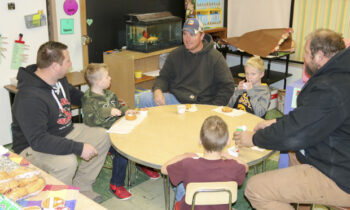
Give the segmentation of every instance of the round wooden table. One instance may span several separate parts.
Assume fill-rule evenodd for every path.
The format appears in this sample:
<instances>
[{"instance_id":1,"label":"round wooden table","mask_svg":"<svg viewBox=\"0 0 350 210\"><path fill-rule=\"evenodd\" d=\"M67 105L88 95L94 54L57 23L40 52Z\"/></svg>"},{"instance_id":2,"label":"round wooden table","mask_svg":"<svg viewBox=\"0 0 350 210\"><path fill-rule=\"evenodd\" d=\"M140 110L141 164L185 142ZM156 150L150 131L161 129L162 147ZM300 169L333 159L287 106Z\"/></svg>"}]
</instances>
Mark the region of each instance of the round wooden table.
<instances>
[{"instance_id":1,"label":"round wooden table","mask_svg":"<svg viewBox=\"0 0 350 210\"><path fill-rule=\"evenodd\" d=\"M205 119L210 116L217 115L221 117L227 124L229 129L230 139L238 126L246 125L247 130L253 130L257 123L264 120L252 114L247 113L234 117L225 115L225 114L213 111L218 106L204 105L196 105L198 111L192 112L186 112L183 114L177 114L177 105L168 105L164 106L153 107L149 109L147 117L128 134L122 134L110 133L112 144L118 152L130 160L137 163L156 169L160 169L163 164L175 156L186 152L203 153L203 148L198 142L200 133L200 129ZM260 163L267 159L274 151L268 150L258 151L243 147L239 149L239 158L244 161L250 166ZM166 204L169 209L169 196L168 180L166 177L165 190ZM229 147L235 144L233 140Z\"/></svg>"}]
</instances>

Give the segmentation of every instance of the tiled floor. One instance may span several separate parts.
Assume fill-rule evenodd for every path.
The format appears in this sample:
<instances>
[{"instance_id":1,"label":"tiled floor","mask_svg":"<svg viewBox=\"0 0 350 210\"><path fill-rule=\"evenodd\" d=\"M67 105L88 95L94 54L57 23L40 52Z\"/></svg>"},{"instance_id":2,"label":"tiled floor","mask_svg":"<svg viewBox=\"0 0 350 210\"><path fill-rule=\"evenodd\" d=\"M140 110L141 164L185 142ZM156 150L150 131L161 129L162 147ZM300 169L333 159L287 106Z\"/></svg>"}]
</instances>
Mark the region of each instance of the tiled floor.
<instances>
[{"instance_id":1,"label":"tiled floor","mask_svg":"<svg viewBox=\"0 0 350 210\"><path fill-rule=\"evenodd\" d=\"M129 200L120 200L114 197L100 204L110 210L118 209L119 210L132 210L136 209L149 210L165 210L164 192L163 187L163 181L161 177L160 179L156 180L149 180L138 185L134 187L130 190L133 195ZM171 192L170 198L174 197L172 190ZM171 202L172 205L172 199Z\"/></svg>"}]
</instances>

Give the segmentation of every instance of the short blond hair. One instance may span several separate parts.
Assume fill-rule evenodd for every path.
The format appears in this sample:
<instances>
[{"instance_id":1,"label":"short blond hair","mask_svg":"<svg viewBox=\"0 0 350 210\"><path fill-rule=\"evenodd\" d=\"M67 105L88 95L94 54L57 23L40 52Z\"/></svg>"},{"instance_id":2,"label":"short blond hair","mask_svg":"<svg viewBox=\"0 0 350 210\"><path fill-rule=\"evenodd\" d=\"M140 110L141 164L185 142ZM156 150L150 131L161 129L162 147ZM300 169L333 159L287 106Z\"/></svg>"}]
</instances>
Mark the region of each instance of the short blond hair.
<instances>
[{"instance_id":1,"label":"short blond hair","mask_svg":"<svg viewBox=\"0 0 350 210\"><path fill-rule=\"evenodd\" d=\"M250 66L254 68L259 70L260 72L264 72L265 70L264 61L258 56L254 56L250 58L246 61L245 66L249 65Z\"/></svg>"},{"instance_id":2,"label":"short blond hair","mask_svg":"<svg viewBox=\"0 0 350 210\"><path fill-rule=\"evenodd\" d=\"M202 125L200 132L200 137L202 144L204 148L207 152L220 152L223 150L227 143L229 136L228 131L228 127L226 123L223 119L218 116L214 115L207 118L205 120Z\"/></svg>"},{"instance_id":3,"label":"short blond hair","mask_svg":"<svg viewBox=\"0 0 350 210\"><path fill-rule=\"evenodd\" d=\"M106 71L108 72L108 66L104 63L89 63L84 71L84 76L86 81L90 87L94 85L96 81L100 80L102 75L101 76L101 72Z\"/></svg>"}]
</instances>

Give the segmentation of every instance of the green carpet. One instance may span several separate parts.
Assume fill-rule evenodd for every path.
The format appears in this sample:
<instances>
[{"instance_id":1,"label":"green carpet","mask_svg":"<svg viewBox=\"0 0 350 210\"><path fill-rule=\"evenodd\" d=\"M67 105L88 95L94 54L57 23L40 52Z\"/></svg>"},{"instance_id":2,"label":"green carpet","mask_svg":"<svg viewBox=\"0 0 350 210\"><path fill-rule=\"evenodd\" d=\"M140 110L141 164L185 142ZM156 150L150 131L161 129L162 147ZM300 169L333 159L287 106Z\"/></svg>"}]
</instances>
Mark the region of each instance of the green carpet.
<instances>
[{"instance_id":1,"label":"green carpet","mask_svg":"<svg viewBox=\"0 0 350 210\"><path fill-rule=\"evenodd\" d=\"M244 195L244 190L247 182L250 177L254 175L254 167L251 167L242 186L239 187L237 196L237 200L233 207L234 208L238 210L248 210L252 209L249 202L245 196ZM277 169L278 167L278 162L273 160L269 160L269 158L266 162L266 171L271 170ZM258 173L261 173L262 169L261 165L259 168L258 166Z\"/></svg>"},{"instance_id":2,"label":"green carpet","mask_svg":"<svg viewBox=\"0 0 350 210\"><path fill-rule=\"evenodd\" d=\"M104 202L114 196L110 191L109 188L110 181L112 174L112 169L111 171L112 165L112 156L108 155L105 163L93 186L93 190L101 195L103 199ZM132 164L132 168L131 179L132 183L130 188L134 187L141 183L148 180L150 178L142 172L139 171L137 172L134 164ZM127 186L127 178L125 181L125 186ZM126 173L126 177L128 177L128 170Z\"/></svg>"},{"instance_id":3,"label":"green carpet","mask_svg":"<svg viewBox=\"0 0 350 210\"><path fill-rule=\"evenodd\" d=\"M265 117L266 121L267 120L278 118L283 116L283 113L282 113L276 109L272 109L272 110L267 111Z\"/></svg>"}]
</instances>

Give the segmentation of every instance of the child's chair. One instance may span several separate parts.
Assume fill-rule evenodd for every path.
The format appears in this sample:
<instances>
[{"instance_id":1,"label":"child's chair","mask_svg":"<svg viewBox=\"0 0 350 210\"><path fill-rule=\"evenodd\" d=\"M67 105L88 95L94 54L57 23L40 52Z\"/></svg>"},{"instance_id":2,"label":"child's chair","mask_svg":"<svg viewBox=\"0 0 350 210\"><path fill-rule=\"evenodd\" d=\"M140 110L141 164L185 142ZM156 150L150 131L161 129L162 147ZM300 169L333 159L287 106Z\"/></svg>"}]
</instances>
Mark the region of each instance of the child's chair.
<instances>
[{"instance_id":1,"label":"child's chair","mask_svg":"<svg viewBox=\"0 0 350 210\"><path fill-rule=\"evenodd\" d=\"M232 209L232 205L237 199L237 182L233 181L226 182L207 182L189 183L186 188L185 202L192 206L192 210L194 210L195 205L213 205L228 204L228 209L230 210Z\"/></svg>"}]
</instances>

